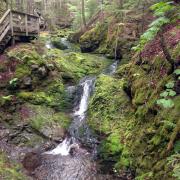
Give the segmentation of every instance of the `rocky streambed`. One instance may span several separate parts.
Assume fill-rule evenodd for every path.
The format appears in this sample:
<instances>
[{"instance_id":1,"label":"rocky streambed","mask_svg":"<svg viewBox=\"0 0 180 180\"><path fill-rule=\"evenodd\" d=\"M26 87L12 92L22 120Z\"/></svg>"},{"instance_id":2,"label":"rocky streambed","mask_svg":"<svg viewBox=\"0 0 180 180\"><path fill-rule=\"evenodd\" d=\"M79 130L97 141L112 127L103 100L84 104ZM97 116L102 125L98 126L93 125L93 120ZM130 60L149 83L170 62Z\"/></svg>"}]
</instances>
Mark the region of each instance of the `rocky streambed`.
<instances>
[{"instance_id":1,"label":"rocky streambed","mask_svg":"<svg viewBox=\"0 0 180 180\"><path fill-rule=\"evenodd\" d=\"M71 45L64 37L61 42L65 48L65 52L55 49L50 43L46 43L48 58L60 57L59 62L61 72L59 77L59 73L56 69L57 64L52 61L47 63L37 54L27 54L29 47L28 45L20 45L22 52L18 52L19 48L11 50L8 56L17 61L24 61L10 69L11 73L11 77L7 80L10 85L10 87L3 97L5 101L0 112L4 119L1 123L0 145L2 154L7 154L10 167L8 170L3 163L4 172L1 179L11 178L20 179L32 179L47 180L51 179L55 180L92 179L120 179L101 171L100 165L97 160L97 152L98 140L87 125L86 119L89 100L93 92L97 74L102 73L110 75L115 72L118 62L116 61L111 64L109 60L103 57L96 55L87 54L78 56L71 51L78 48L71 49ZM64 61L67 57L72 59L72 65L67 66ZM11 168L13 161L22 164ZM58 109L61 106L68 107L68 110ZM85 57L89 55L91 59L86 62ZM67 85L63 87L61 83L61 79ZM73 65L77 67L76 62L82 67L73 68ZM81 80L77 83L76 77ZM78 59L73 63L74 57ZM69 67L73 72L68 72ZM2 161L5 161L4 156L2 156ZM10 109L6 109L9 103ZM9 175L7 172L13 169ZM39 61L37 65L34 60ZM31 52L36 50L31 48ZM25 55L25 57L21 56L21 53ZM12 92L12 96L7 94ZM70 103L67 106L66 102Z\"/></svg>"},{"instance_id":2,"label":"rocky streambed","mask_svg":"<svg viewBox=\"0 0 180 180\"><path fill-rule=\"evenodd\" d=\"M33 178L41 180L47 179L60 180L74 180L97 179L114 179L113 175L104 174L101 172L98 164L95 160L97 157L97 151L98 141L89 128L86 123L86 114L90 97L93 94L96 77L90 77L90 76L82 79L76 87L71 86L67 87L67 91L69 95L73 97L73 106L72 121L70 126L68 130L68 134L63 141L63 142L56 146L55 148L48 151L40 152L31 152L26 155L23 161L24 166L28 171ZM103 72L110 75L115 72L118 63L116 61ZM28 160L30 159L36 161L34 162ZM49 48L52 46L48 46Z\"/></svg>"}]
</instances>

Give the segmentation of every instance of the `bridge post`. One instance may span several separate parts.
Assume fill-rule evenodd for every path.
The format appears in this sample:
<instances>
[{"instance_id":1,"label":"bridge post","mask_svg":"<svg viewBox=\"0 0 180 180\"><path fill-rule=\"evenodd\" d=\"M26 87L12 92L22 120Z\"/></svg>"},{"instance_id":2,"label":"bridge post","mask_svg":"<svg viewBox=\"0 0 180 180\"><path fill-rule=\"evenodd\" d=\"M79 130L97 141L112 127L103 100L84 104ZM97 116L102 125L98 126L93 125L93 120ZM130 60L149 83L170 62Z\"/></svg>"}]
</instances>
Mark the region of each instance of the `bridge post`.
<instances>
[{"instance_id":1,"label":"bridge post","mask_svg":"<svg viewBox=\"0 0 180 180\"><path fill-rule=\"evenodd\" d=\"M10 20L11 34L12 38L11 43L13 46L15 43L14 33L13 24L13 15L11 10L10 13Z\"/></svg>"},{"instance_id":2,"label":"bridge post","mask_svg":"<svg viewBox=\"0 0 180 180\"><path fill-rule=\"evenodd\" d=\"M26 32L26 36L28 36L28 17L26 13L25 16L25 26Z\"/></svg>"}]
</instances>

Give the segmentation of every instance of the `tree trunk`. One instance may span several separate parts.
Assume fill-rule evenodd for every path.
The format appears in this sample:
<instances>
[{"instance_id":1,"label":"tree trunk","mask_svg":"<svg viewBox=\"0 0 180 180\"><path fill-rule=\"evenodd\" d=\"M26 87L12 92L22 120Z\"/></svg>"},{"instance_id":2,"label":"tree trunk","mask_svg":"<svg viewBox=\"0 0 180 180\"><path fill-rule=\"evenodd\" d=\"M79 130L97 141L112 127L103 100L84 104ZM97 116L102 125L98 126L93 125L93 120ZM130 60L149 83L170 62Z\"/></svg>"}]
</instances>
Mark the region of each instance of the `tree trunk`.
<instances>
[{"instance_id":1,"label":"tree trunk","mask_svg":"<svg viewBox=\"0 0 180 180\"><path fill-rule=\"evenodd\" d=\"M86 28L86 24L85 11L85 1L83 0L81 1L82 5L82 18L84 27Z\"/></svg>"}]
</instances>

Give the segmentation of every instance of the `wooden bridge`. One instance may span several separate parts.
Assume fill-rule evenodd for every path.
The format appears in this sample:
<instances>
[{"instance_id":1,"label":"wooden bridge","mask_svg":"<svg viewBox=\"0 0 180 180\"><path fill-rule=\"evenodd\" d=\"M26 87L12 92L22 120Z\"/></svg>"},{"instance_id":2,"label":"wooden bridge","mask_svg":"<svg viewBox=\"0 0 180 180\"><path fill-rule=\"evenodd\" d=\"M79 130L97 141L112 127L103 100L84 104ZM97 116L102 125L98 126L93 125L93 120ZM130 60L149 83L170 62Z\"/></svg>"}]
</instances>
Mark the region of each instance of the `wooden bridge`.
<instances>
[{"instance_id":1,"label":"wooden bridge","mask_svg":"<svg viewBox=\"0 0 180 180\"><path fill-rule=\"evenodd\" d=\"M40 29L39 21L39 17L34 15L11 10L10 9L6 11L3 16L0 20L0 53L2 53L10 41L14 44L16 40L20 40L22 38L33 38L38 37Z\"/></svg>"}]
</instances>

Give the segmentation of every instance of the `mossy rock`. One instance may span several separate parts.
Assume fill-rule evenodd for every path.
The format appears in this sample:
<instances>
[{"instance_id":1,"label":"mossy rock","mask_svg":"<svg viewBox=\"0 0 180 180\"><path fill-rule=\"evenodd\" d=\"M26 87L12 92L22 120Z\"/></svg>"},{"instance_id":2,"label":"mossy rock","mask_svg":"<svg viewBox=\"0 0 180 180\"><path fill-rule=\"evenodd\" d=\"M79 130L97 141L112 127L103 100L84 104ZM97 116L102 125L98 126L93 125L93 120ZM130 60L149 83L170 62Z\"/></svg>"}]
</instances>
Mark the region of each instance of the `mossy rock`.
<instances>
[{"instance_id":1,"label":"mossy rock","mask_svg":"<svg viewBox=\"0 0 180 180\"><path fill-rule=\"evenodd\" d=\"M95 26L97 27L95 27L81 36L80 40L79 44L80 42L81 51L84 52L92 52L98 48L102 40L104 39L107 32L107 25L106 23L104 24L99 24Z\"/></svg>"},{"instance_id":2,"label":"mossy rock","mask_svg":"<svg viewBox=\"0 0 180 180\"><path fill-rule=\"evenodd\" d=\"M156 102L160 98L160 94L166 89L166 84L170 81L177 81L175 75L171 74L169 76L170 65L163 57L157 56L151 61L145 61L140 65L134 62L120 66L114 76L115 77L100 77L97 79L95 92L91 100L88 112L88 122L91 127L103 140L100 147L107 147L102 149L102 156L103 160L113 160L114 166L117 170L129 169L129 168L136 171L136 179L159 179L163 177L163 179L171 180L178 174L176 170L178 163L172 168L168 163L168 158L176 155L177 149L176 152L173 148L177 142L179 121L180 114L178 109L180 100L178 93L173 97L168 97L173 101L174 106L170 108L165 108L158 106ZM112 155L112 150L114 146L112 142L113 140L112 135L114 132L118 132L117 141L122 147L119 152Z\"/></svg>"},{"instance_id":3,"label":"mossy rock","mask_svg":"<svg viewBox=\"0 0 180 180\"><path fill-rule=\"evenodd\" d=\"M68 47L62 42L61 38L57 37L52 37L51 40L51 42L54 47L59 49L62 50L68 49Z\"/></svg>"},{"instance_id":4,"label":"mossy rock","mask_svg":"<svg viewBox=\"0 0 180 180\"><path fill-rule=\"evenodd\" d=\"M29 112L29 114L26 120L27 121L28 121L32 128L33 128L45 135L45 136L54 140L61 140L65 135L66 131L70 125L71 119L68 115L62 112L56 112L51 108L46 107L46 106L35 105L29 104L27 104L25 105Z\"/></svg>"},{"instance_id":5,"label":"mossy rock","mask_svg":"<svg viewBox=\"0 0 180 180\"><path fill-rule=\"evenodd\" d=\"M5 153L0 151L0 179L9 180L23 180L28 178L20 172L20 168L21 168L20 164L17 164L17 162L12 162Z\"/></svg>"},{"instance_id":6,"label":"mossy rock","mask_svg":"<svg viewBox=\"0 0 180 180\"><path fill-rule=\"evenodd\" d=\"M53 49L50 52L49 50L48 56L51 56L55 62L58 70L61 74L63 79L64 79L65 83L69 81L74 83L79 81L82 77L89 75L95 75L101 73L103 69L105 69L111 62L111 61L106 59L106 58L99 56L88 54L76 53L72 53L74 52L64 54L61 50Z\"/></svg>"}]
</instances>

